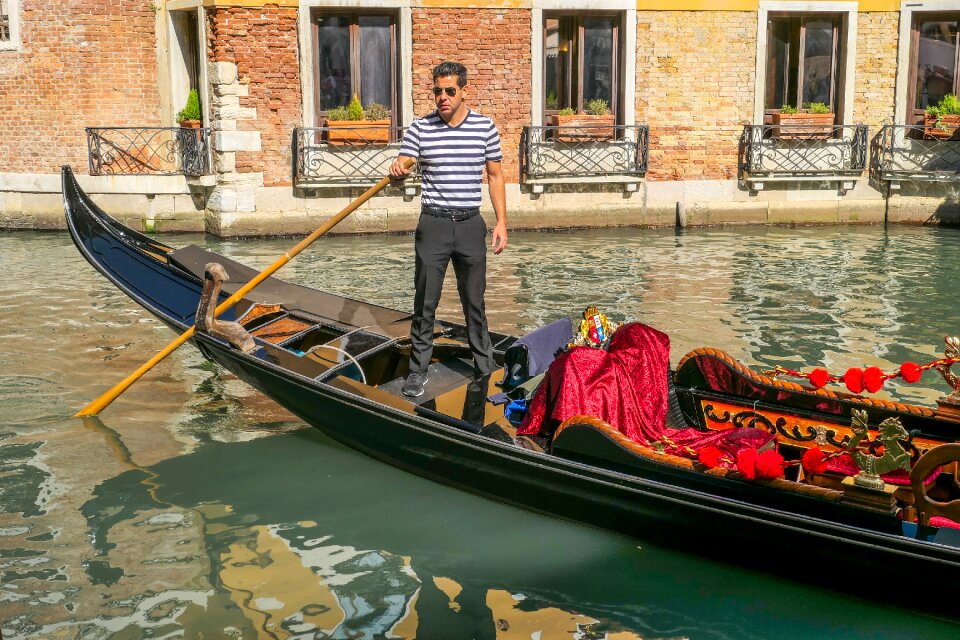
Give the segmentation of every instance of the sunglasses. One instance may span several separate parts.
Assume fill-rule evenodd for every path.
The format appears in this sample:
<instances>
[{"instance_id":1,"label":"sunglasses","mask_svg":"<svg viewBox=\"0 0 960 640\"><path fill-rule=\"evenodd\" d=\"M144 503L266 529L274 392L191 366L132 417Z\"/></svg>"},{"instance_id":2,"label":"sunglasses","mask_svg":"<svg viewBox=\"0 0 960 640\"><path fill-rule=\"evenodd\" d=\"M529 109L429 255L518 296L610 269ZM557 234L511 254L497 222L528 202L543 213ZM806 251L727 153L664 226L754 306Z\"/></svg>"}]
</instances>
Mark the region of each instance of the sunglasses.
<instances>
[{"instance_id":1,"label":"sunglasses","mask_svg":"<svg viewBox=\"0 0 960 640\"><path fill-rule=\"evenodd\" d=\"M454 87L448 87L444 88L438 87L433 87L433 95L438 98L442 93L446 93L447 97L452 97L457 96L458 88Z\"/></svg>"}]
</instances>

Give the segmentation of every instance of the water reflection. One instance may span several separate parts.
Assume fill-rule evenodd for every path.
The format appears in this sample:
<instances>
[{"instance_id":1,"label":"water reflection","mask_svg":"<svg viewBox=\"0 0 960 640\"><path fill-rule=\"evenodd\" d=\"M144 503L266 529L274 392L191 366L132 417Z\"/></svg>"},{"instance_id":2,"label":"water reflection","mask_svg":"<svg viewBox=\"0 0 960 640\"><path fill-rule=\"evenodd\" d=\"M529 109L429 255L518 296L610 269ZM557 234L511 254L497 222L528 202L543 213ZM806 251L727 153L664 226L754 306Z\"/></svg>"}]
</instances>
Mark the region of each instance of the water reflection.
<instances>
[{"instance_id":1,"label":"water reflection","mask_svg":"<svg viewBox=\"0 0 960 640\"><path fill-rule=\"evenodd\" d=\"M871 604L504 506L414 477L334 444L188 348L181 349L118 400L99 420L75 421L68 416L169 342L172 335L87 267L64 235L0 234L0 265L8 277L0 286L0 590L0 627L4 637L469 638L760 638L953 636L957 625ZM943 333L956 334L950 294L960 259L960 235L945 230L875 228L673 232L634 231L514 235L509 253L492 260L488 301L493 329L520 332L595 302L617 319L641 319L671 334L674 362L692 347L711 344L755 364L825 365L834 370L867 363L889 368L907 359L926 361L940 353ZM289 279L399 308L410 308L410 237L328 238L283 270ZM271 263L291 242L210 241L214 249L260 267ZM931 376L923 386L887 389L887 396L929 402L945 389ZM450 283L440 314L456 318L460 309ZM49 263L71 277L47 278ZM179 244L201 238L172 238Z\"/></svg>"}]
</instances>

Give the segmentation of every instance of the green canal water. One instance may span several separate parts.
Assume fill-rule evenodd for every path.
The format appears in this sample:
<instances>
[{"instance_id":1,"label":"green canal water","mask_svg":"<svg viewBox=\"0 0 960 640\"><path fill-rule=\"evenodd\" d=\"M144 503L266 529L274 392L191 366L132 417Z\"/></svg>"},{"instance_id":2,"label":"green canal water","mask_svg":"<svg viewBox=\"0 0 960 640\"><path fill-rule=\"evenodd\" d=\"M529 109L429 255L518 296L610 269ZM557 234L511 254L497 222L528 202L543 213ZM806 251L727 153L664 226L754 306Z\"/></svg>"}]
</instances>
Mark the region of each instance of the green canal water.
<instances>
[{"instance_id":1,"label":"green canal water","mask_svg":"<svg viewBox=\"0 0 960 640\"><path fill-rule=\"evenodd\" d=\"M0 630L3 638L581 638L618 640L660 638L960 638L960 623L878 604L506 506L430 482L382 464L333 443L228 374L205 362L191 346L181 348L93 421L70 416L166 345L174 336L87 266L65 234L0 233ZM758 368L825 366L834 373L865 364L890 369L907 360L926 362L941 355L944 335L958 335L956 287L960 273L960 233L954 230L874 227L686 231L601 231L558 234L515 233L505 254L491 258L487 304L493 330L519 333L596 303L615 320L643 320L671 335L673 363L697 346L716 346ZM401 309L411 306L412 240L410 236L323 238L280 273L287 279ZM162 238L177 245L193 242L262 268L293 244L290 240L224 241L193 236ZM946 388L933 373L917 385L886 388L879 396L931 405ZM449 282L440 315L459 318L455 289ZM924 589L921 575L914 584L873 584L882 592Z\"/></svg>"}]
</instances>

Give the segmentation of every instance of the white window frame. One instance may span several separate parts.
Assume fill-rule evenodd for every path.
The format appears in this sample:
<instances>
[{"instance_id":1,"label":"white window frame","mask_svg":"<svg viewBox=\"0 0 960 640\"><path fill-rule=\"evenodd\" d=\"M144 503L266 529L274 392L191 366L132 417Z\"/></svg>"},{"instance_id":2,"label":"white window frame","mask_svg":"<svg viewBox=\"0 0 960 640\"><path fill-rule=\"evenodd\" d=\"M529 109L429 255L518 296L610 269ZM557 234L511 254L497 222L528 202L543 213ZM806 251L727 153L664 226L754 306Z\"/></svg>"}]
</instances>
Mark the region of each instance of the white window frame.
<instances>
[{"instance_id":1,"label":"white window frame","mask_svg":"<svg viewBox=\"0 0 960 640\"><path fill-rule=\"evenodd\" d=\"M311 21L311 15L315 10L336 9L362 10L367 9L399 9L399 15L397 24L401 107L397 123L401 127L407 126L414 120L412 74L412 21L411 0L301 0L299 5L298 26L303 126L308 128L321 126L316 121L314 99L315 68Z\"/></svg>"},{"instance_id":2,"label":"white window frame","mask_svg":"<svg viewBox=\"0 0 960 640\"><path fill-rule=\"evenodd\" d=\"M20 0L8 0L9 37L9 41L0 41L0 51L8 50L11 51L17 51L21 49L20 28Z\"/></svg>"},{"instance_id":3,"label":"white window frame","mask_svg":"<svg viewBox=\"0 0 960 640\"><path fill-rule=\"evenodd\" d=\"M896 76L894 123L901 125L906 124L907 114L911 104L911 96L908 96L912 47L911 42L911 34L915 13L938 12L960 12L960 0L946 1L911 1L903 0L901 3L899 29L898 50L898 58Z\"/></svg>"},{"instance_id":4,"label":"white window frame","mask_svg":"<svg viewBox=\"0 0 960 640\"><path fill-rule=\"evenodd\" d=\"M180 0L168 2L166 16L168 62L167 63L168 105L170 121L176 126L175 117L186 101L188 94L186 75L186 63L180 50L173 46L177 39L175 33L178 28L174 23L174 12L195 11L197 16L197 36L199 63L198 62L199 74L197 81L205 126L210 126L210 105L208 87L208 63L206 41L206 13L201 0Z\"/></svg>"},{"instance_id":5,"label":"white window frame","mask_svg":"<svg viewBox=\"0 0 960 640\"><path fill-rule=\"evenodd\" d=\"M858 2L813 1L809 2L761 0L759 4L757 28L757 58L756 62L753 118L754 124L762 125L764 121L764 108L767 53L767 26L770 12L795 14L810 13L846 13L846 33L843 43L842 57L844 84L842 88L843 102L842 113L837 114L837 124L850 124L853 116L856 60L856 45Z\"/></svg>"},{"instance_id":6,"label":"white window frame","mask_svg":"<svg viewBox=\"0 0 960 640\"><path fill-rule=\"evenodd\" d=\"M545 98L543 94L544 80L542 63L544 54L543 31L543 11L569 11L573 13L582 12L587 5L592 11L617 11L623 13L623 31L624 43L622 77L624 112L621 117L622 125L633 126L636 120L636 67L637 27L637 0L595 0L586 5L582 0L534 0L531 15L531 126L543 126L543 102Z\"/></svg>"}]
</instances>

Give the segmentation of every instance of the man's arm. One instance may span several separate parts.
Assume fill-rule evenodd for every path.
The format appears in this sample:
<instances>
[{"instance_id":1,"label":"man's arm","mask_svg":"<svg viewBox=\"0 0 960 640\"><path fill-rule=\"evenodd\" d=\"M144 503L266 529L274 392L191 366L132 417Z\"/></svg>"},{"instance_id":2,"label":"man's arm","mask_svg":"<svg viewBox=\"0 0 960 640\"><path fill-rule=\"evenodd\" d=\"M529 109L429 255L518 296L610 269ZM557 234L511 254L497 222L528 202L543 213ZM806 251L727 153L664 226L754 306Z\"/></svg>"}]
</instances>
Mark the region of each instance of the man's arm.
<instances>
[{"instance_id":1,"label":"man's arm","mask_svg":"<svg viewBox=\"0 0 960 640\"><path fill-rule=\"evenodd\" d=\"M506 208L505 185L501 161L487 161L486 166L488 182L489 194L496 216L497 221L493 231L491 245L495 254L499 254L507 245Z\"/></svg>"},{"instance_id":2,"label":"man's arm","mask_svg":"<svg viewBox=\"0 0 960 640\"><path fill-rule=\"evenodd\" d=\"M392 178L402 180L406 179L410 174L412 170L412 166L406 166L404 161L408 158L418 159L419 155L419 131L416 120L407 130L401 142L401 147L398 156L389 168L389 173Z\"/></svg>"}]
</instances>

